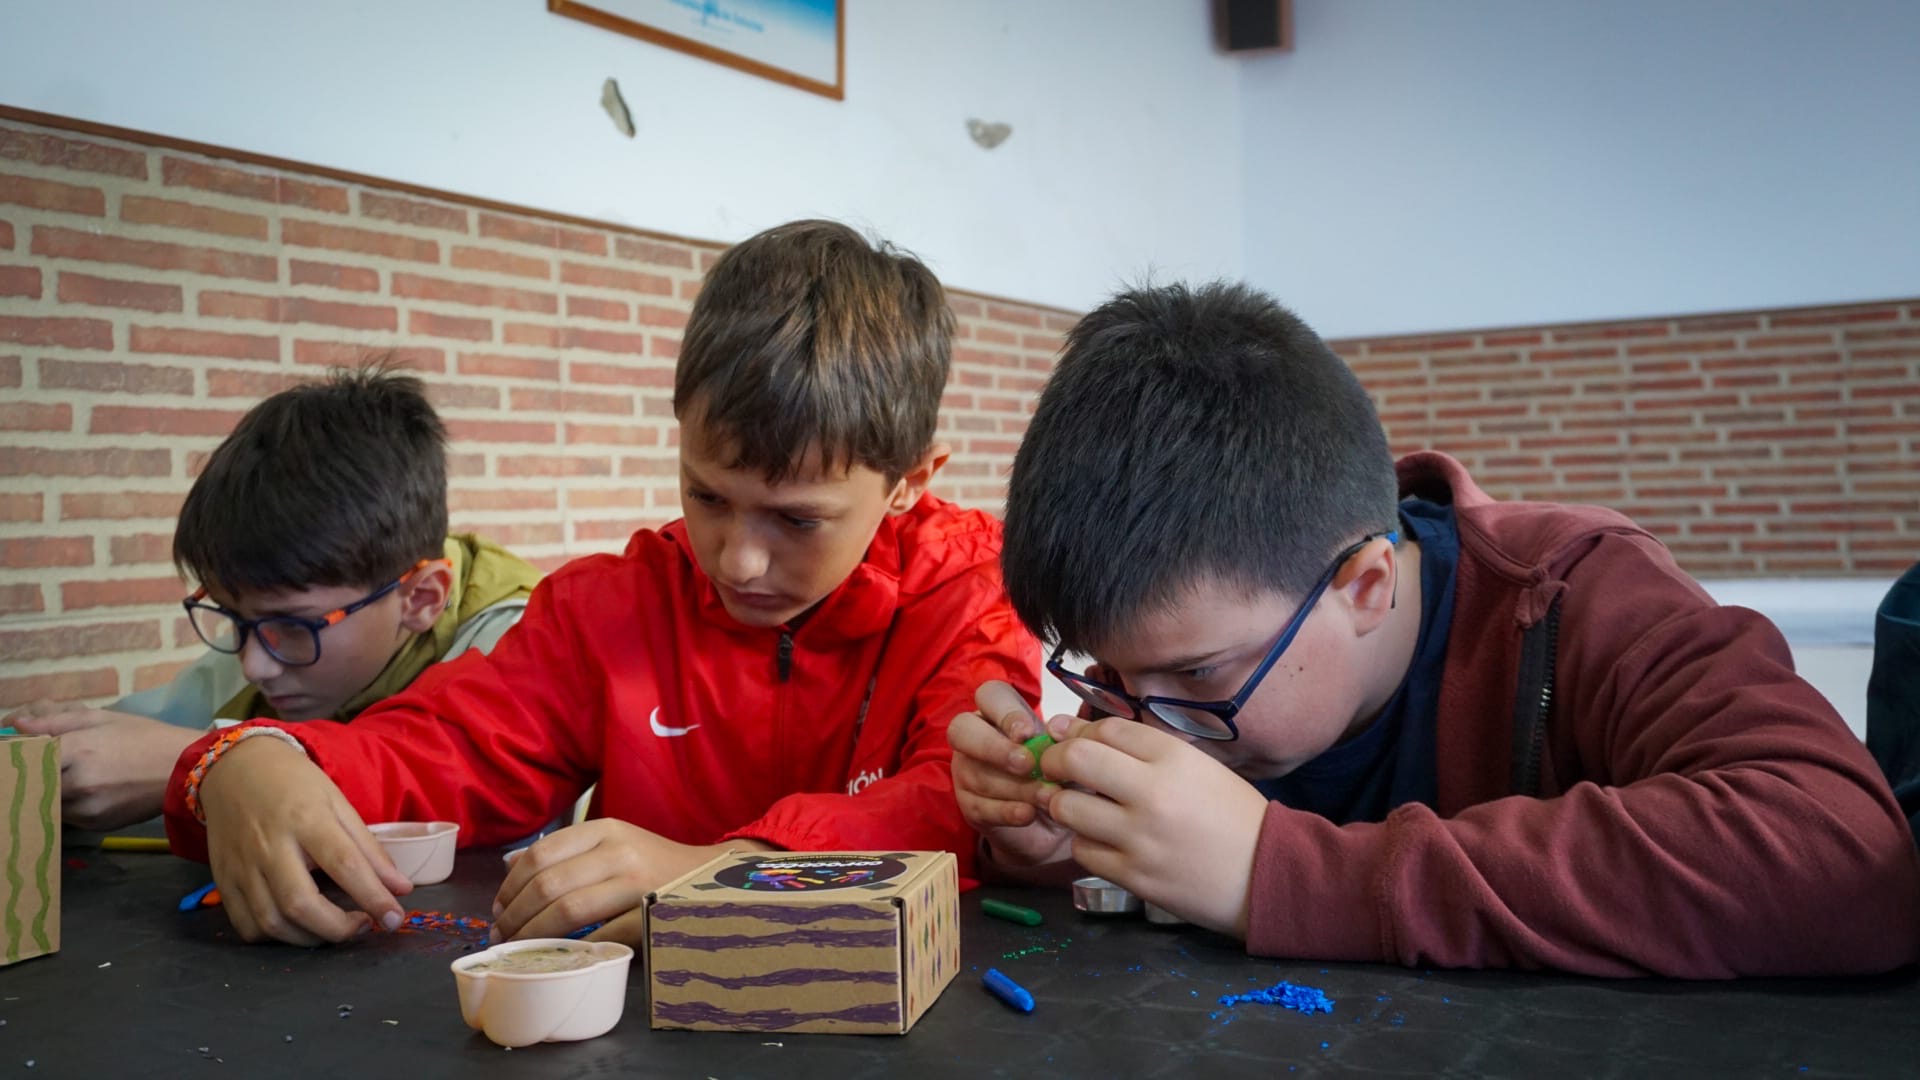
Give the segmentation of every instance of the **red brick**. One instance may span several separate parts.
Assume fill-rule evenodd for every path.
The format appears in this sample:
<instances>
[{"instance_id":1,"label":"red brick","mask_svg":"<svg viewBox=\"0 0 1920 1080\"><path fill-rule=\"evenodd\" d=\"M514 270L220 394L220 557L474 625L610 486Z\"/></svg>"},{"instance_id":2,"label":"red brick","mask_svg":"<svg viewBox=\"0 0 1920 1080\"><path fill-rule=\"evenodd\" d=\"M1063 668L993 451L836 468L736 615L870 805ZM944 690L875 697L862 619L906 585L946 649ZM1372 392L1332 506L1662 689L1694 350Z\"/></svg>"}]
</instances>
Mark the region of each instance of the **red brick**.
<instances>
[{"instance_id":1,"label":"red brick","mask_svg":"<svg viewBox=\"0 0 1920 1080\"><path fill-rule=\"evenodd\" d=\"M41 493L0 493L0 522L16 523L21 522L37 522L43 518L45 498Z\"/></svg>"},{"instance_id":2,"label":"red brick","mask_svg":"<svg viewBox=\"0 0 1920 1080\"><path fill-rule=\"evenodd\" d=\"M40 388L147 394L192 394L194 387L193 373L190 369L114 362L85 362L48 359L39 362Z\"/></svg>"},{"instance_id":3,"label":"red brick","mask_svg":"<svg viewBox=\"0 0 1920 1080\"><path fill-rule=\"evenodd\" d=\"M0 127L0 158L10 158L63 169L99 173L143 180L148 177L146 153L67 137L9 127Z\"/></svg>"},{"instance_id":4,"label":"red brick","mask_svg":"<svg viewBox=\"0 0 1920 1080\"><path fill-rule=\"evenodd\" d=\"M550 260L481 248L455 245L451 250L450 261L452 267L546 280L552 280L553 264Z\"/></svg>"},{"instance_id":5,"label":"red brick","mask_svg":"<svg viewBox=\"0 0 1920 1080\"><path fill-rule=\"evenodd\" d=\"M65 701L108 697L118 693L118 673L110 667L86 670L38 674L0 679L0 707L14 707L41 700Z\"/></svg>"},{"instance_id":6,"label":"red brick","mask_svg":"<svg viewBox=\"0 0 1920 1080\"><path fill-rule=\"evenodd\" d=\"M572 229L562 226L556 230L556 243L560 248L590 255L608 255L608 246L606 236L600 233Z\"/></svg>"},{"instance_id":7,"label":"red brick","mask_svg":"<svg viewBox=\"0 0 1920 1080\"><path fill-rule=\"evenodd\" d=\"M318 184L284 177L280 177L276 186L277 201L282 205L343 214L350 210L347 189L338 186Z\"/></svg>"},{"instance_id":8,"label":"red brick","mask_svg":"<svg viewBox=\"0 0 1920 1080\"><path fill-rule=\"evenodd\" d=\"M1769 325L1776 328L1785 327L1837 326L1866 322L1891 322L1899 319L1900 313L1898 307L1884 307L1817 310L1791 313L1776 313L1769 317Z\"/></svg>"},{"instance_id":9,"label":"red brick","mask_svg":"<svg viewBox=\"0 0 1920 1080\"><path fill-rule=\"evenodd\" d=\"M501 420L474 420L449 418L444 421L450 437L457 441L522 443L554 443L557 439L557 426L553 423Z\"/></svg>"},{"instance_id":10,"label":"red brick","mask_svg":"<svg viewBox=\"0 0 1920 1080\"><path fill-rule=\"evenodd\" d=\"M398 259L435 263L439 262L439 244L435 241L391 233L295 219L286 219L281 222L281 238L283 244L355 252Z\"/></svg>"},{"instance_id":11,"label":"red brick","mask_svg":"<svg viewBox=\"0 0 1920 1080\"><path fill-rule=\"evenodd\" d=\"M161 164L162 181L165 186L185 186L216 193L269 202L277 202L275 177L168 155L163 157Z\"/></svg>"},{"instance_id":12,"label":"red brick","mask_svg":"<svg viewBox=\"0 0 1920 1080\"><path fill-rule=\"evenodd\" d=\"M620 472L622 476L642 476L671 477L678 476L680 469L678 458L673 456L623 456L621 460Z\"/></svg>"},{"instance_id":13,"label":"red brick","mask_svg":"<svg viewBox=\"0 0 1920 1080\"><path fill-rule=\"evenodd\" d=\"M680 329L687 325L689 313L680 309L645 304L638 306L637 321L644 325Z\"/></svg>"},{"instance_id":14,"label":"red brick","mask_svg":"<svg viewBox=\"0 0 1920 1080\"><path fill-rule=\"evenodd\" d=\"M12 224L0 219L0 249L11 250L14 245L15 234Z\"/></svg>"},{"instance_id":15,"label":"red brick","mask_svg":"<svg viewBox=\"0 0 1920 1080\"><path fill-rule=\"evenodd\" d=\"M408 312L408 333L417 335L479 341L490 341L493 337L493 325L491 320L449 316L415 310Z\"/></svg>"},{"instance_id":16,"label":"red brick","mask_svg":"<svg viewBox=\"0 0 1920 1080\"><path fill-rule=\"evenodd\" d=\"M0 173L0 203L19 205L37 209L97 217L105 215L105 194L100 188L77 186L53 181Z\"/></svg>"},{"instance_id":17,"label":"red brick","mask_svg":"<svg viewBox=\"0 0 1920 1080\"><path fill-rule=\"evenodd\" d=\"M101 405L93 407L89 432L95 434L170 435L185 436L226 436L238 422L242 415L239 411L226 410L157 408L144 406L115 406Z\"/></svg>"},{"instance_id":18,"label":"red brick","mask_svg":"<svg viewBox=\"0 0 1920 1080\"><path fill-rule=\"evenodd\" d=\"M305 380L298 376L277 370L208 369L208 397L227 397L264 398Z\"/></svg>"},{"instance_id":19,"label":"red brick","mask_svg":"<svg viewBox=\"0 0 1920 1080\"><path fill-rule=\"evenodd\" d=\"M503 325L502 341L508 344L558 348L561 340L561 328L509 322Z\"/></svg>"},{"instance_id":20,"label":"red brick","mask_svg":"<svg viewBox=\"0 0 1920 1080\"><path fill-rule=\"evenodd\" d=\"M296 259L289 262L290 280L293 285L313 285L344 290L368 292L378 291L380 286L379 272L375 269Z\"/></svg>"},{"instance_id":21,"label":"red brick","mask_svg":"<svg viewBox=\"0 0 1920 1080\"><path fill-rule=\"evenodd\" d=\"M280 355L278 338L253 335L220 333L208 331L136 326L130 327L130 350L137 353L161 353L271 362L278 360Z\"/></svg>"},{"instance_id":22,"label":"red brick","mask_svg":"<svg viewBox=\"0 0 1920 1080\"><path fill-rule=\"evenodd\" d=\"M1041 313L1032 309L989 303L987 307L987 317L998 322L1010 323L1035 329L1043 329Z\"/></svg>"},{"instance_id":23,"label":"red brick","mask_svg":"<svg viewBox=\"0 0 1920 1080\"><path fill-rule=\"evenodd\" d=\"M448 383L428 383L428 399L439 409L453 408L498 409L500 405L500 393L496 387Z\"/></svg>"},{"instance_id":24,"label":"red brick","mask_svg":"<svg viewBox=\"0 0 1920 1080\"><path fill-rule=\"evenodd\" d=\"M484 237L503 239L553 248L559 246L558 227L551 223L518 218L482 211L479 215L479 234Z\"/></svg>"},{"instance_id":25,"label":"red brick","mask_svg":"<svg viewBox=\"0 0 1920 1080\"><path fill-rule=\"evenodd\" d=\"M574 523L574 538L579 541L625 541L635 533L650 526L652 519L640 518L622 518L607 520L578 521Z\"/></svg>"},{"instance_id":26,"label":"red brick","mask_svg":"<svg viewBox=\"0 0 1920 1080\"><path fill-rule=\"evenodd\" d=\"M61 272L58 277L57 298L63 303L134 309L155 312L179 312L183 310L183 291L179 285L159 284L104 278L73 272Z\"/></svg>"},{"instance_id":27,"label":"red brick","mask_svg":"<svg viewBox=\"0 0 1920 1080\"><path fill-rule=\"evenodd\" d=\"M265 216L243 213L173 200L126 194L121 200L121 219L130 223L160 226L265 241L269 234L268 220Z\"/></svg>"},{"instance_id":28,"label":"red brick","mask_svg":"<svg viewBox=\"0 0 1920 1080\"><path fill-rule=\"evenodd\" d=\"M190 659L138 666L134 671L132 687L134 691L142 691L166 685L196 661Z\"/></svg>"},{"instance_id":29,"label":"red brick","mask_svg":"<svg viewBox=\"0 0 1920 1080\"><path fill-rule=\"evenodd\" d=\"M607 353L638 356L645 352L645 339L643 335L574 327L566 327L563 332L564 347Z\"/></svg>"},{"instance_id":30,"label":"red brick","mask_svg":"<svg viewBox=\"0 0 1920 1080\"><path fill-rule=\"evenodd\" d=\"M575 361L568 365L568 377L572 382L588 384L636 386L658 388L672 388L675 372L671 368L592 363Z\"/></svg>"},{"instance_id":31,"label":"red brick","mask_svg":"<svg viewBox=\"0 0 1920 1080\"><path fill-rule=\"evenodd\" d=\"M204 290L198 295L197 306L198 314L207 317L247 319L271 322L278 322L280 318L280 298L224 291Z\"/></svg>"},{"instance_id":32,"label":"red brick","mask_svg":"<svg viewBox=\"0 0 1920 1080\"><path fill-rule=\"evenodd\" d=\"M493 354L463 353L458 357L457 370L460 375L492 376L547 381L558 381L560 372L559 360L543 359Z\"/></svg>"},{"instance_id":33,"label":"red brick","mask_svg":"<svg viewBox=\"0 0 1920 1080\"><path fill-rule=\"evenodd\" d=\"M0 586L0 615L30 614L43 612L46 606L40 586L36 584L12 584Z\"/></svg>"},{"instance_id":34,"label":"red brick","mask_svg":"<svg viewBox=\"0 0 1920 1080\"><path fill-rule=\"evenodd\" d=\"M0 266L0 298L21 297L31 299L38 299L43 295L40 269L34 267L16 266Z\"/></svg>"},{"instance_id":35,"label":"red brick","mask_svg":"<svg viewBox=\"0 0 1920 1080\"><path fill-rule=\"evenodd\" d=\"M537 489L483 489L471 490L455 489L448 491L449 509L455 513L480 511L523 510L553 510L558 508L559 491L550 487Z\"/></svg>"},{"instance_id":36,"label":"red brick","mask_svg":"<svg viewBox=\"0 0 1920 1080\"><path fill-rule=\"evenodd\" d=\"M376 359L385 359L399 366L420 372L439 373L445 370L445 352L439 348L412 346L392 348L364 345L296 339L293 346L293 359L296 364L305 365L355 367Z\"/></svg>"},{"instance_id":37,"label":"red brick","mask_svg":"<svg viewBox=\"0 0 1920 1080\"><path fill-rule=\"evenodd\" d=\"M596 509L630 509L646 506L648 491L645 487L644 488L574 489L565 492L567 506L570 511ZM639 460L634 458L622 458L623 463Z\"/></svg>"},{"instance_id":38,"label":"red brick","mask_svg":"<svg viewBox=\"0 0 1920 1080\"><path fill-rule=\"evenodd\" d=\"M123 536L114 536L109 539L110 560L113 565L134 565L172 562L172 536L160 533L143 533Z\"/></svg>"},{"instance_id":39,"label":"red brick","mask_svg":"<svg viewBox=\"0 0 1920 1080\"><path fill-rule=\"evenodd\" d=\"M32 402L0 402L0 431L55 431L64 432L72 429L72 407L67 404L44 404Z\"/></svg>"},{"instance_id":40,"label":"red brick","mask_svg":"<svg viewBox=\"0 0 1920 1080\"><path fill-rule=\"evenodd\" d=\"M35 226L31 251L42 256L135 265L158 270L177 270L213 276L234 277L260 281L275 281L278 274L276 259L272 256L247 254L166 242L127 239L47 226Z\"/></svg>"},{"instance_id":41,"label":"red brick","mask_svg":"<svg viewBox=\"0 0 1920 1080\"><path fill-rule=\"evenodd\" d=\"M975 328L973 338L988 344L1018 347L1020 339L1019 334L1001 327L989 326L980 326Z\"/></svg>"},{"instance_id":42,"label":"red brick","mask_svg":"<svg viewBox=\"0 0 1920 1080\"><path fill-rule=\"evenodd\" d=\"M630 270L563 261L561 265L561 280L566 283L638 293L668 296L674 295L671 279L662 275Z\"/></svg>"},{"instance_id":43,"label":"red brick","mask_svg":"<svg viewBox=\"0 0 1920 1080\"><path fill-rule=\"evenodd\" d=\"M629 236L614 236L614 255L623 259L691 270L694 265L694 251L686 246Z\"/></svg>"},{"instance_id":44,"label":"red brick","mask_svg":"<svg viewBox=\"0 0 1920 1080\"><path fill-rule=\"evenodd\" d=\"M73 626L59 626L21 631L0 631L0 655L17 662L140 651L151 652L161 648L159 623L150 621L102 623Z\"/></svg>"},{"instance_id":45,"label":"red brick","mask_svg":"<svg viewBox=\"0 0 1920 1080\"><path fill-rule=\"evenodd\" d=\"M1762 326L1760 316L1705 316L1696 318L1679 320L1676 324L1677 332L1681 334L1704 333L1717 333L1756 330Z\"/></svg>"},{"instance_id":46,"label":"red brick","mask_svg":"<svg viewBox=\"0 0 1920 1080\"><path fill-rule=\"evenodd\" d=\"M394 332L398 330L398 313L396 308L311 299L303 297L288 297L281 302L281 320L288 323L312 323L354 329Z\"/></svg>"},{"instance_id":47,"label":"red brick","mask_svg":"<svg viewBox=\"0 0 1920 1080\"><path fill-rule=\"evenodd\" d=\"M624 394L516 388L510 391L509 401L511 410L553 411L566 413L577 412L630 415L633 411L632 397Z\"/></svg>"},{"instance_id":48,"label":"red brick","mask_svg":"<svg viewBox=\"0 0 1920 1080\"><path fill-rule=\"evenodd\" d=\"M1664 323L1641 323L1637 324L1613 324L1557 329L1552 332L1554 342L1569 342L1670 336L1673 327Z\"/></svg>"},{"instance_id":49,"label":"red brick","mask_svg":"<svg viewBox=\"0 0 1920 1080\"><path fill-rule=\"evenodd\" d=\"M584 317L619 322L631 321L632 311L627 303L595 298L569 295L566 299L566 313L568 317ZM37 271L31 271L34 275L37 284Z\"/></svg>"},{"instance_id":50,"label":"red brick","mask_svg":"<svg viewBox=\"0 0 1920 1080\"><path fill-rule=\"evenodd\" d=\"M601 424L567 423L565 427L565 442L570 445L578 443L631 446L656 446L661 444L661 430L657 427L640 424Z\"/></svg>"},{"instance_id":51,"label":"red brick","mask_svg":"<svg viewBox=\"0 0 1920 1080\"><path fill-rule=\"evenodd\" d=\"M572 456L530 455L502 455L498 460L498 475L504 477L542 476L547 477L580 476L606 476L611 474L611 460L607 458L588 458Z\"/></svg>"},{"instance_id":52,"label":"red brick","mask_svg":"<svg viewBox=\"0 0 1920 1080\"><path fill-rule=\"evenodd\" d=\"M1749 351L1761 349L1778 348L1813 348L1828 347L1833 344L1833 336L1832 332L1820 333L1753 334L1745 339L1745 349Z\"/></svg>"},{"instance_id":53,"label":"red brick","mask_svg":"<svg viewBox=\"0 0 1920 1080\"><path fill-rule=\"evenodd\" d=\"M557 313L558 303L555 294L506 287L458 282L410 273L394 272L390 287L393 296L549 314Z\"/></svg>"},{"instance_id":54,"label":"red brick","mask_svg":"<svg viewBox=\"0 0 1920 1080\"><path fill-rule=\"evenodd\" d=\"M0 567L15 569L90 566L94 561L92 536L68 537L0 538Z\"/></svg>"},{"instance_id":55,"label":"red brick","mask_svg":"<svg viewBox=\"0 0 1920 1080\"><path fill-rule=\"evenodd\" d=\"M103 607L119 607L164 604L182 599L183 586L175 577L168 576L134 579L66 582L61 585L62 608L69 611Z\"/></svg>"},{"instance_id":56,"label":"red brick","mask_svg":"<svg viewBox=\"0 0 1920 1080\"><path fill-rule=\"evenodd\" d=\"M112 324L103 320L65 317L30 317L0 316L0 341L27 345L88 350L111 350L113 346Z\"/></svg>"},{"instance_id":57,"label":"red brick","mask_svg":"<svg viewBox=\"0 0 1920 1080\"><path fill-rule=\"evenodd\" d=\"M149 491L71 493L62 495L60 505L60 520L95 520L172 519L177 517L185 493L172 494Z\"/></svg>"},{"instance_id":58,"label":"red brick","mask_svg":"<svg viewBox=\"0 0 1920 1080\"><path fill-rule=\"evenodd\" d=\"M410 225L466 233L469 229L468 210L457 207L362 190L360 194L360 212L362 217L387 220Z\"/></svg>"},{"instance_id":59,"label":"red brick","mask_svg":"<svg viewBox=\"0 0 1920 1080\"><path fill-rule=\"evenodd\" d=\"M952 358L955 363L990 365L1002 367L1017 368L1021 367L1018 356L1011 354L964 347L953 347Z\"/></svg>"},{"instance_id":60,"label":"red brick","mask_svg":"<svg viewBox=\"0 0 1920 1080\"><path fill-rule=\"evenodd\" d=\"M670 362L678 359L680 348L680 341L676 338L654 335L648 337L648 356Z\"/></svg>"}]
</instances>

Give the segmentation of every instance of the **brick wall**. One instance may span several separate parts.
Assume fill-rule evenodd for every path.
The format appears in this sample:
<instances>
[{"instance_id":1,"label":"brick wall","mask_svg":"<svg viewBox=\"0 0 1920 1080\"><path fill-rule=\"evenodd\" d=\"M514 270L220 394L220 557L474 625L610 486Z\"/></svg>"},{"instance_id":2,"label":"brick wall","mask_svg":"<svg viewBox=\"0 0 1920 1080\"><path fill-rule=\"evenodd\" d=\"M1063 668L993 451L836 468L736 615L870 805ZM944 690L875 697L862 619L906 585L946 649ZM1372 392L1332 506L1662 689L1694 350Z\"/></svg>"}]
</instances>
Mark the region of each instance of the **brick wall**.
<instances>
[{"instance_id":1,"label":"brick wall","mask_svg":"<svg viewBox=\"0 0 1920 1080\"><path fill-rule=\"evenodd\" d=\"M619 549L631 531L679 516L670 390L677 345L700 277L719 247L358 182L320 172L219 159L139 137L78 134L0 118L0 708L38 697L103 699L163 681L200 650L176 605L183 590L168 560L173 517L204 457L248 407L280 386L388 349L424 375L451 433L450 495L454 526L486 533L550 569L576 554ZM956 452L938 492L997 512L1007 466L1069 315L963 293L952 296L961 330L940 428Z\"/></svg>"},{"instance_id":2,"label":"brick wall","mask_svg":"<svg viewBox=\"0 0 1920 1080\"><path fill-rule=\"evenodd\" d=\"M1665 541L1698 577L1891 576L1920 560L1920 300L1332 343L1372 391L1397 453L1431 445L1459 456L1495 497L1596 503L1622 510Z\"/></svg>"}]
</instances>

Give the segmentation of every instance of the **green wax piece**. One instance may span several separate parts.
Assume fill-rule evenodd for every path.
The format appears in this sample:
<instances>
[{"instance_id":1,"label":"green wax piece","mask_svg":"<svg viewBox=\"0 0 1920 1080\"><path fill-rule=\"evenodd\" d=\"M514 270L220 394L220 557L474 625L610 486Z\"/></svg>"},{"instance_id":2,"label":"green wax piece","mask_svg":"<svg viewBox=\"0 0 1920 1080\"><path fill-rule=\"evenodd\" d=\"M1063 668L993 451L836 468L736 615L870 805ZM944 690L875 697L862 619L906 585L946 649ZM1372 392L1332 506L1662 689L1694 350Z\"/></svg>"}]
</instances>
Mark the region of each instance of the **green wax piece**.
<instances>
[{"instance_id":1,"label":"green wax piece","mask_svg":"<svg viewBox=\"0 0 1920 1080\"><path fill-rule=\"evenodd\" d=\"M1036 926L1042 924L1043 916L1037 911L995 899L988 898L981 901L981 910L987 915L1028 926Z\"/></svg>"},{"instance_id":2,"label":"green wax piece","mask_svg":"<svg viewBox=\"0 0 1920 1080\"><path fill-rule=\"evenodd\" d=\"M1035 765L1029 775L1033 779L1043 779L1043 774L1039 762L1044 751L1055 743L1054 737L1043 733L1026 740L1023 745L1032 757Z\"/></svg>"}]
</instances>

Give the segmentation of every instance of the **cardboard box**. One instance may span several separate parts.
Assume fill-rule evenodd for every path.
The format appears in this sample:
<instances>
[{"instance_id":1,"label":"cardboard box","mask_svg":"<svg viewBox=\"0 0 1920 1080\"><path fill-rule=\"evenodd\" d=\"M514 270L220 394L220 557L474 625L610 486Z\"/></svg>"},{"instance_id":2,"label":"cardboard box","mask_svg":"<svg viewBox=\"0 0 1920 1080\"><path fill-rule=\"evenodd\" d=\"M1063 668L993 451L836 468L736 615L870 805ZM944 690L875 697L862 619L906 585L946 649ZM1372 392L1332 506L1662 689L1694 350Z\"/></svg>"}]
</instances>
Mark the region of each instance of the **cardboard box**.
<instances>
[{"instance_id":1,"label":"cardboard box","mask_svg":"<svg viewBox=\"0 0 1920 1080\"><path fill-rule=\"evenodd\" d=\"M906 1032L952 980L960 963L957 861L946 852L728 853L658 890L647 899L646 948L652 1028L877 1034Z\"/></svg>"},{"instance_id":2,"label":"cardboard box","mask_svg":"<svg viewBox=\"0 0 1920 1080\"><path fill-rule=\"evenodd\" d=\"M0 736L0 808L5 812L5 829L0 834L0 966L55 952L59 949L61 809L58 742L49 736Z\"/></svg>"}]
</instances>

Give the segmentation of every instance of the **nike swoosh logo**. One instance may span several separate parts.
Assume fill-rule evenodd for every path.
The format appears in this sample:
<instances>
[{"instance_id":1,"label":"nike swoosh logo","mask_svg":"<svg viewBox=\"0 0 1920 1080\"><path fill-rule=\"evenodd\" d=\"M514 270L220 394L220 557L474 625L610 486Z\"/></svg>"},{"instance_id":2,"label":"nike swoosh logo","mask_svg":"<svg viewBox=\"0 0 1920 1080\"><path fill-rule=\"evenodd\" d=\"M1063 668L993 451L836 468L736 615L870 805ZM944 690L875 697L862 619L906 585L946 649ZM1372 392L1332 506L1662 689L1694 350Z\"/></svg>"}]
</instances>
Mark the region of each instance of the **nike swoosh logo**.
<instances>
[{"instance_id":1,"label":"nike swoosh logo","mask_svg":"<svg viewBox=\"0 0 1920 1080\"><path fill-rule=\"evenodd\" d=\"M649 727L655 735L663 737L670 737L683 736L701 725L697 723L684 727L672 727L662 724L658 717L659 710L657 706L649 715Z\"/></svg>"}]
</instances>

